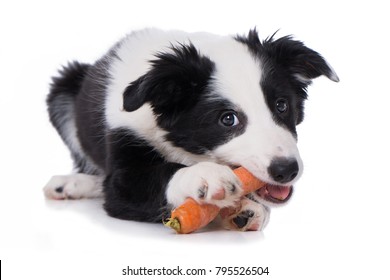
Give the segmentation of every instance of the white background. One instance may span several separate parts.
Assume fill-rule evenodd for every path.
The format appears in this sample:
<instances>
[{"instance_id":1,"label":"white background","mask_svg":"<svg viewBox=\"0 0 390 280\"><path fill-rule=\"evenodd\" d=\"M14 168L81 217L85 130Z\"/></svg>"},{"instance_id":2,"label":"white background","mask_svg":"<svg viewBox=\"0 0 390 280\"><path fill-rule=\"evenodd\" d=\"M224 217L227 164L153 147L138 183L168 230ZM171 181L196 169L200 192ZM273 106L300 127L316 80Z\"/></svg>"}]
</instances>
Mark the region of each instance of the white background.
<instances>
[{"instance_id":1,"label":"white background","mask_svg":"<svg viewBox=\"0 0 390 280\"><path fill-rule=\"evenodd\" d=\"M96 1L2 1L0 5L0 111L1 133L0 158L1 162L0 203L0 255L3 279L151 279L147 277L121 276L122 268L144 266L151 268L167 267L204 268L214 271L203 277L187 277L193 279L233 279L233 277L214 276L217 266L269 266L270 275L261 277L238 276L245 279L390 279L389 262L390 257L389 148L389 64L388 4L378 1L288 1L141 1ZM47 119L45 101L49 83L59 66L75 59L90 63L97 59L114 43L130 30L149 26L226 34L245 33L256 25L262 39L280 28L279 36L292 34L323 55L332 64L342 81L336 84L321 76L310 89L305 121L299 128L299 146L305 165L305 172L295 189L295 195L289 205L273 210L270 223L264 232L232 232L215 230L187 235L177 235L160 225L138 223L109 218L102 209L100 200L65 201L59 202L45 201L41 189L53 174L68 174L72 167L68 152Z\"/></svg>"}]
</instances>

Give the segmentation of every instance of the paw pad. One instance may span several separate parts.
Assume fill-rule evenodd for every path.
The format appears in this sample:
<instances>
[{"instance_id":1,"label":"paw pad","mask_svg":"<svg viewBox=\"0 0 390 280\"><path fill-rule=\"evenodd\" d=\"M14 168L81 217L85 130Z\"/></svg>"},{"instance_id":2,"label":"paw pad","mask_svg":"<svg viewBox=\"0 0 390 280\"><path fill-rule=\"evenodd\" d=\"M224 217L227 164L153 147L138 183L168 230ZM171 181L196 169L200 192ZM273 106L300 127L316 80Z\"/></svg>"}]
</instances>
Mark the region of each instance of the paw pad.
<instances>
[{"instance_id":1,"label":"paw pad","mask_svg":"<svg viewBox=\"0 0 390 280\"><path fill-rule=\"evenodd\" d=\"M254 212L251 210L245 210L240 213L232 220L235 225L240 229L246 226L247 225L250 218L254 217Z\"/></svg>"},{"instance_id":2,"label":"paw pad","mask_svg":"<svg viewBox=\"0 0 390 280\"><path fill-rule=\"evenodd\" d=\"M64 189L64 187L62 186L55 188L55 192L60 193L62 193Z\"/></svg>"}]
</instances>

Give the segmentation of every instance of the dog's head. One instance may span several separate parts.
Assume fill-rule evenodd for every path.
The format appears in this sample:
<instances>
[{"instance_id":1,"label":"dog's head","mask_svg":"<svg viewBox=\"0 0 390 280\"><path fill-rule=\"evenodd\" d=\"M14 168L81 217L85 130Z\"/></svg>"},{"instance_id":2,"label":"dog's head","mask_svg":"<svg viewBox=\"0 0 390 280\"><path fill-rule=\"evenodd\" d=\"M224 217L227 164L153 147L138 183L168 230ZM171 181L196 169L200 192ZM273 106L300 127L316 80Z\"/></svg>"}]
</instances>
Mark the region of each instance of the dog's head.
<instances>
[{"instance_id":1,"label":"dog's head","mask_svg":"<svg viewBox=\"0 0 390 280\"><path fill-rule=\"evenodd\" d=\"M204 42L193 41L189 43L172 45L170 51L158 53L151 62L150 70L127 87L124 93L124 109L130 113L145 105L152 107L157 126L163 131L166 143L185 152L187 159L189 154L207 159L231 166L243 166L259 178L270 184L257 193L260 198L273 203L280 203L288 200L292 191L291 187L302 173L303 165L296 145L297 139L296 127L304 118L304 103L307 96L306 89L314 78L323 75L334 81L338 81L337 75L320 54L308 48L301 42L294 40L289 36L275 40L273 36L261 42L256 31L252 30L248 35L234 38L221 38Z\"/></svg>"}]
</instances>

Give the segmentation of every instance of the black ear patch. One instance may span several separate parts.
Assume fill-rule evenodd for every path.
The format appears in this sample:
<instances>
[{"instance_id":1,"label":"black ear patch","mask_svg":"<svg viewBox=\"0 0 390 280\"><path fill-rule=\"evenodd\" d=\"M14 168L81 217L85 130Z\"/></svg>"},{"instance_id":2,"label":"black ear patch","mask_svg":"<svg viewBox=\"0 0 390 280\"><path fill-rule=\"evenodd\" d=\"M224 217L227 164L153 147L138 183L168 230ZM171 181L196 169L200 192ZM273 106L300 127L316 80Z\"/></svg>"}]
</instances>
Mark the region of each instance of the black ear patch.
<instances>
[{"instance_id":1,"label":"black ear patch","mask_svg":"<svg viewBox=\"0 0 390 280\"><path fill-rule=\"evenodd\" d=\"M138 79L127 86L123 94L123 106L124 110L130 112L136 110L142 106L146 101L148 94L142 91L142 83L144 79L144 75Z\"/></svg>"},{"instance_id":2,"label":"black ear patch","mask_svg":"<svg viewBox=\"0 0 390 280\"><path fill-rule=\"evenodd\" d=\"M338 76L332 68L320 54L307 47L300 41L294 40L291 36L287 36L274 40L275 33L271 36L261 42L255 28L248 33L248 36L240 36L236 37L236 40L247 45L250 50L263 61L278 65L281 68L289 70L289 74L294 76L301 82L307 85L311 84L311 80L320 76L324 75L333 81L338 82L339 80Z\"/></svg>"},{"instance_id":3,"label":"black ear patch","mask_svg":"<svg viewBox=\"0 0 390 280\"><path fill-rule=\"evenodd\" d=\"M158 114L167 114L165 113L175 114L180 110L184 110L199 99L199 95L205 90L214 68L214 63L207 57L200 54L193 44L184 45L179 43L178 46L171 46L170 51L166 52L160 52L155 55L156 59L150 61L151 68L146 74L130 84L125 90L123 94L123 103L125 111L133 111L142 106L145 102L149 102L154 110Z\"/></svg>"},{"instance_id":4,"label":"black ear patch","mask_svg":"<svg viewBox=\"0 0 390 280\"><path fill-rule=\"evenodd\" d=\"M274 41L272 39L266 40L263 44L266 51L273 60L280 65L290 70L290 72L303 82L307 82L309 84L311 80L320 76L324 75L333 81L338 82L339 80L338 76L330 66L320 54L309 48L299 41L293 40L291 36L286 36Z\"/></svg>"}]
</instances>

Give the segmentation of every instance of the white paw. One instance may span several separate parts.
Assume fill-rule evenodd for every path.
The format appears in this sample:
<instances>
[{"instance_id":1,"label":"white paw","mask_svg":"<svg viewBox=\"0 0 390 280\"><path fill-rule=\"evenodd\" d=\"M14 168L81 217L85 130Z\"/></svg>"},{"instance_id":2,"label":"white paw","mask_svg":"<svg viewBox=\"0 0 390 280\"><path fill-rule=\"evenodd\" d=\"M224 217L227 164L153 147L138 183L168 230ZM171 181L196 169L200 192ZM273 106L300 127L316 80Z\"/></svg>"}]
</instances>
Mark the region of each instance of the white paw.
<instances>
[{"instance_id":1,"label":"white paw","mask_svg":"<svg viewBox=\"0 0 390 280\"><path fill-rule=\"evenodd\" d=\"M176 207L183 203L186 198L190 197L201 203L207 203L216 205L222 208L223 207L233 206L239 199L242 193L241 184L238 178L229 167L209 162L202 162L192 166L183 168L177 171L170 181L168 185L166 194L168 203L169 203Z\"/></svg>"},{"instance_id":2,"label":"white paw","mask_svg":"<svg viewBox=\"0 0 390 280\"><path fill-rule=\"evenodd\" d=\"M99 176L90 175L84 174L72 174L74 175L57 176L53 176L43 189L45 196L50 199L72 199L89 198L102 197L102 186L103 178Z\"/></svg>"},{"instance_id":3,"label":"white paw","mask_svg":"<svg viewBox=\"0 0 390 280\"><path fill-rule=\"evenodd\" d=\"M226 208L221 211L222 224L224 228L233 230L248 231L260 231L264 229L268 223L270 214L269 208L246 197L241 200L241 207L233 209L234 208Z\"/></svg>"}]
</instances>

